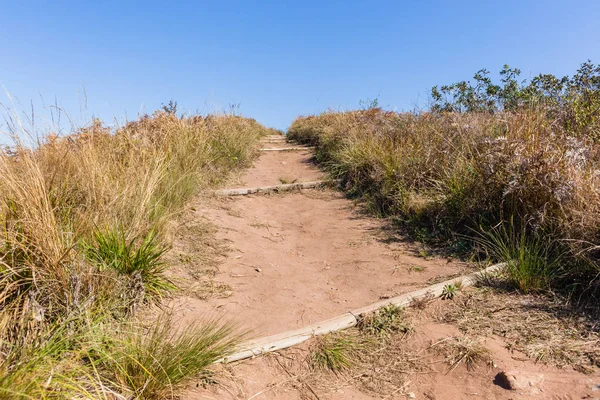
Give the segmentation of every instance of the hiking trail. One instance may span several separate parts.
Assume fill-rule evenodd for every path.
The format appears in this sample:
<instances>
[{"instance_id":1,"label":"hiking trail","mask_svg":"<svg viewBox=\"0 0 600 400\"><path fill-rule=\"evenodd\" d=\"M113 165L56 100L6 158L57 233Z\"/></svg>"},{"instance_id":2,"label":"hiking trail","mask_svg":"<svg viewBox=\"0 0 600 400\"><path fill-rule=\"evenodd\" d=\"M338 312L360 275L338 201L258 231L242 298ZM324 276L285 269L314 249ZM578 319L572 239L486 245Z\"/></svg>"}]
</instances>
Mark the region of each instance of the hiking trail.
<instances>
[{"instance_id":1,"label":"hiking trail","mask_svg":"<svg viewBox=\"0 0 600 400\"><path fill-rule=\"evenodd\" d=\"M463 262L429 257L416 247L393 235L385 221L367 216L362 209L337 191L327 188L318 188L278 193L201 199L193 206L196 218L205 219L218 227L217 240L228 242L229 251L220 264L214 280L230 288L230 297L202 299L186 296L178 298L175 305L185 320L192 320L208 313L223 314L252 330L252 336L265 336L305 326L381 300L414 290L465 272L467 268ZM291 151L263 151L256 163L235 180L229 189L265 187L327 180L326 175L315 166L311 149L289 144L283 136L263 138L262 148L295 148Z\"/></svg>"},{"instance_id":2,"label":"hiking trail","mask_svg":"<svg viewBox=\"0 0 600 400\"><path fill-rule=\"evenodd\" d=\"M401 236L384 220L370 217L362 207L321 182L328 178L314 163L312 149L287 142L285 136L271 136L262 139L260 156L253 166L231 181L228 187L199 198L190 207L191 213L174 244L174 252L182 261L193 258L185 252L208 247L220 258L204 269L174 268L176 276L201 285L200 296L192 290L185 291L170 303L182 323L191 322L213 315L222 316L251 331L250 339L272 343L299 343L293 347L230 364L215 364L217 384L195 383L181 398L187 400L212 399L295 399L363 400L420 398L457 400L466 398L511 399L517 394L494 383L494 376L501 370L544 386L527 386L517 396L524 399L550 398L539 394L578 396L553 398L581 398L590 392L596 379L576 371L541 365L519 353L508 349L502 338L492 335L485 339L485 346L493 357L493 364L473 371L463 365L449 373L447 363L430 349L434 346L464 335L457 326L440 321L447 303L436 301L424 308L411 311L418 322L417 333L400 342L381 348L388 352L356 376L313 375L305 369L311 343L294 340L299 337L308 338L305 330L330 319L341 328L355 324L354 312L375 307L389 300L403 305L411 301L405 294L425 288L436 288L438 296L444 281L473 271L466 263L430 254L427 249ZM193 232L214 226L216 238L205 243ZM377 387L398 374L408 374L403 384ZM409 371L401 370L405 359L419 360L421 366Z\"/></svg>"}]
</instances>

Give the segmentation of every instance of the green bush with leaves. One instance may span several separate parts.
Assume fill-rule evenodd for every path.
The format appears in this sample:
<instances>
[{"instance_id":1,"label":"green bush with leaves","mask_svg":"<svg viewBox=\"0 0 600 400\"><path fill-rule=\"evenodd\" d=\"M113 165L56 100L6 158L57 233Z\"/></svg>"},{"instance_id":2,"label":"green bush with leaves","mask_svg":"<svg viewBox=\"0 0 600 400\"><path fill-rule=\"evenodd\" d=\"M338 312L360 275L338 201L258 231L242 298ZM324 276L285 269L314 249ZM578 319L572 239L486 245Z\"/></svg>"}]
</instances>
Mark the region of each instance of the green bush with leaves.
<instances>
[{"instance_id":1,"label":"green bush with leaves","mask_svg":"<svg viewBox=\"0 0 600 400\"><path fill-rule=\"evenodd\" d=\"M530 107L543 109L549 118L558 121L567 132L595 141L600 141L600 66L589 61L582 64L575 75L560 78L550 74L540 74L529 80L519 80L521 70L505 65L500 71L500 84L494 84L486 68L479 71L473 76L473 81L462 81L448 85L433 87L431 93L433 102L432 110L438 112L483 112L487 113L514 112Z\"/></svg>"}]
</instances>

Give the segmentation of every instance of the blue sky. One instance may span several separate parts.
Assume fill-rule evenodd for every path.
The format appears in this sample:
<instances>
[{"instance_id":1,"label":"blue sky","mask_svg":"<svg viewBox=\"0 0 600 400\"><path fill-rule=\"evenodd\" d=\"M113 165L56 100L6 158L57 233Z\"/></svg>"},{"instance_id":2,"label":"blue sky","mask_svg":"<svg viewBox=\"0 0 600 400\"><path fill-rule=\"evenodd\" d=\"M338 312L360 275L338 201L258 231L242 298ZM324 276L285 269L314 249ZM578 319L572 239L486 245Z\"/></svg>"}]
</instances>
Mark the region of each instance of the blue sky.
<instances>
[{"instance_id":1,"label":"blue sky","mask_svg":"<svg viewBox=\"0 0 600 400\"><path fill-rule=\"evenodd\" d=\"M482 67L497 72L505 62L521 69L525 77L539 73L572 74L582 61L600 62L600 0L558 1L316 1L139 1L20 1L3 1L0 18L0 84L27 108L32 100L36 108L57 102L79 123L86 123L93 114L107 121L133 119L141 112L151 112L170 99L177 100L181 110L206 112L227 109L230 104L239 104L242 114L253 117L267 125L285 129L296 116L320 112L328 108L345 109L358 107L361 99L378 97L381 105L401 111L426 106L430 86L469 78ZM1 94L0 102L7 104L6 96Z\"/></svg>"}]
</instances>

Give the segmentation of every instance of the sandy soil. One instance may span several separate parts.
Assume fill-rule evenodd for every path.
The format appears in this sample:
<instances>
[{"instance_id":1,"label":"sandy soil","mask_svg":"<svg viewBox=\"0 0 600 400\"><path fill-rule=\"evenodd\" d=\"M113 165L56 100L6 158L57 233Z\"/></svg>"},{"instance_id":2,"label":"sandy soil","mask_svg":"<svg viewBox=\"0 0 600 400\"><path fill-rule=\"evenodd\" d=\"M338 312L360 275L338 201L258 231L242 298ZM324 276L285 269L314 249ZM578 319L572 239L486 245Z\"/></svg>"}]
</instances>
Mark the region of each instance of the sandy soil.
<instances>
[{"instance_id":1,"label":"sandy soil","mask_svg":"<svg viewBox=\"0 0 600 400\"><path fill-rule=\"evenodd\" d=\"M229 242L231 250L221 264L214 279L230 287L232 295L227 298L198 299L191 296L178 298L174 304L185 320L191 320L210 312L222 313L239 322L259 336L277 333L317 322L388 297L428 285L431 280L463 272L467 268L463 263L441 259L426 259L418 255L415 248L386 234L384 221L364 216L360 208L337 192L330 190L310 190L284 194L245 196L211 200L202 199L192 206L195 210L191 218L206 219L218 227L217 240ZM240 178L250 186L277 184L277 177L290 174L302 180L311 180L321 178L322 174L310 161L310 152L276 152L262 154L256 164Z\"/></svg>"},{"instance_id":2,"label":"sandy soil","mask_svg":"<svg viewBox=\"0 0 600 400\"><path fill-rule=\"evenodd\" d=\"M324 179L324 173L313 167L312 158L313 156L310 150L303 150L299 151L283 151L263 152L260 157L251 168L244 173L231 187L254 187L274 185L285 183L306 182ZM288 147L285 145L268 145L269 148L284 147Z\"/></svg>"},{"instance_id":3,"label":"sandy soil","mask_svg":"<svg viewBox=\"0 0 600 400\"><path fill-rule=\"evenodd\" d=\"M310 348L309 344L271 354L231 365L216 367L218 384L192 388L187 394L186 400L215 399L260 399L265 400L288 399L294 400L315 399L339 400L346 399L418 399L441 400L476 399L550 399L555 400L600 399L600 391L595 389L600 382L600 373L582 374L569 367L559 368L534 362L521 353L508 350L502 338L493 335L482 339L480 343L489 353L490 359L480 362L473 368L467 368L463 362L454 368L442 354L436 350L445 340L464 337L457 327L438 321L439 309L445 306L444 301L437 300L424 311L413 315L415 321L414 330L408 338L389 345L388 350L392 352L394 346L402 347L403 354L417 365L414 370L405 371L398 368L398 374L405 374L405 383L395 391L377 393L378 383L366 386L359 378L366 372L377 374L377 368L385 369L380 365L373 365L375 371L353 370L338 375L328 372L315 372L310 370L305 362ZM497 375L503 371L516 375L526 383L520 390L508 390L497 384ZM399 361L392 356L386 360L384 355L384 362L393 363Z\"/></svg>"},{"instance_id":4,"label":"sandy soil","mask_svg":"<svg viewBox=\"0 0 600 400\"><path fill-rule=\"evenodd\" d=\"M178 299L177 306L185 317L192 319L208 311L218 310L239 321L259 335L272 334L317 322L370 303L427 285L429 280L463 272L465 265L443 259L429 260L413 255L400 243L386 243L381 221L359 216L350 202L336 193L316 191L281 195L243 197L227 200L225 208L197 208L197 212L219 226L218 238L230 241L233 249L220 266L216 279L232 287L233 295L224 299L214 298L207 301L188 297Z\"/></svg>"},{"instance_id":5,"label":"sandy soil","mask_svg":"<svg viewBox=\"0 0 600 400\"><path fill-rule=\"evenodd\" d=\"M191 221L201 223L208 221L217 227L217 241L228 243L229 249L210 279L225 290L207 298L184 294L171 302L182 322L196 320L210 314L224 315L251 330L254 337L269 335L308 325L365 305L421 287L469 270L465 263L439 258L432 258L401 238L390 236L383 221L365 216L361 209L337 192L328 189L279 194L217 199L200 199L192 206ZM221 385L209 385L208 389L193 388L184 399L348 399L405 398L410 392L418 399L567 399L600 398L600 391L591 393L592 384L600 382L597 376L591 377L575 372L537 365L507 351L500 338L493 337L484 343L493 354L496 367L481 368L474 372L460 366L450 373L439 359L433 359L430 372L412 375L408 385L400 391L383 396L367 395L348 380L331 377L332 389L306 395L306 387L293 372L281 367L281 356L285 360L306 350L298 348L228 366L218 366ZM291 152L264 152L252 168L245 172L232 187L274 185L286 181L312 181L325 176L311 162L311 154L308 150ZM501 369L515 369L544 374L544 391L536 394L512 392L493 384L494 376ZM438 323L430 316L419 322L418 332L405 345L418 352L442 337L459 334L456 327ZM290 146L280 141L262 147ZM178 268L180 277L190 279L183 268ZM184 248L186 244L175 242L174 250Z\"/></svg>"}]
</instances>

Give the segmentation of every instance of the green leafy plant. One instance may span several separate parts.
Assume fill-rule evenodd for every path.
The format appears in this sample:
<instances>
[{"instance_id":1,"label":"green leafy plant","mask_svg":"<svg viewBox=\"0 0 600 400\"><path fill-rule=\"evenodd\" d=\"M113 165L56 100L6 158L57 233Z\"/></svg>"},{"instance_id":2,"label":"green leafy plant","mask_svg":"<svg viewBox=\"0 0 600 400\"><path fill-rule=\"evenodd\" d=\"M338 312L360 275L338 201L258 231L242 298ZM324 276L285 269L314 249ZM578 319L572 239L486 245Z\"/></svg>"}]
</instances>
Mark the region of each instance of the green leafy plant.
<instances>
[{"instance_id":1,"label":"green leafy plant","mask_svg":"<svg viewBox=\"0 0 600 400\"><path fill-rule=\"evenodd\" d=\"M462 285L458 282L452 284L448 284L443 287L442 293L440 297L444 300L449 300L453 299L460 290Z\"/></svg>"}]
</instances>

